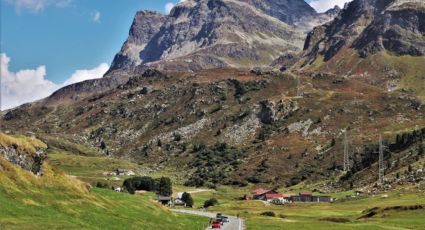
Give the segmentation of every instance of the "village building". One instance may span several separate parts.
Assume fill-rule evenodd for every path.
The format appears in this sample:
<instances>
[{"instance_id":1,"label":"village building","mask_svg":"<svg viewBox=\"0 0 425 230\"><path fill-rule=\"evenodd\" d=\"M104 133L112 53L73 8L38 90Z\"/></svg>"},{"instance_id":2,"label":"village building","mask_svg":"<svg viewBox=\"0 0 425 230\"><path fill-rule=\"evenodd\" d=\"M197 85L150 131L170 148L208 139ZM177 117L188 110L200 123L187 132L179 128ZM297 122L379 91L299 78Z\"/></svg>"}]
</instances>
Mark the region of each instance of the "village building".
<instances>
[{"instance_id":1,"label":"village building","mask_svg":"<svg viewBox=\"0 0 425 230\"><path fill-rule=\"evenodd\" d=\"M180 198L176 198L174 201L174 205L177 206L186 206L186 202L185 202L181 199Z\"/></svg>"},{"instance_id":2,"label":"village building","mask_svg":"<svg viewBox=\"0 0 425 230\"><path fill-rule=\"evenodd\" d=\"M126 169L116 169L115 171L116 175L121 176L134 176L135 174L132 170Z\"/></svg>"},{"instance_id":3,"label":"village building","mask_svg":"<svg viewBox=\"0 0 425 230\"><path fill-rule=\"evenodd\" d=\"M291 201L294 202L333 202L333 199L329 196L315 196L310 192L300 192L299 195L295 195L291 196Z\"/></svg>"},{"instance_id":4,"label":"village building","mask_svg":"<svg viewBox=\"0 0 425 230\"><path fill-rule=\"evenodd\" d=\"M124 192L124 188L123 188L119 186L113 186L112 189L113 190L117 192Z\"/></svg>"},{"instance_id":5,"label":"village building","mask_svg":"<svg viewBox=\"0 0 425 230\"><path fill-rule=\"evenodd\" d=\"M266 195L269 194L269 195L272 194L279 194L276 190L272 189L273 190L268 190L261 188L254 190L252 194L253 199L256 200L267 200Z\"/></svg>"}]
</instances>

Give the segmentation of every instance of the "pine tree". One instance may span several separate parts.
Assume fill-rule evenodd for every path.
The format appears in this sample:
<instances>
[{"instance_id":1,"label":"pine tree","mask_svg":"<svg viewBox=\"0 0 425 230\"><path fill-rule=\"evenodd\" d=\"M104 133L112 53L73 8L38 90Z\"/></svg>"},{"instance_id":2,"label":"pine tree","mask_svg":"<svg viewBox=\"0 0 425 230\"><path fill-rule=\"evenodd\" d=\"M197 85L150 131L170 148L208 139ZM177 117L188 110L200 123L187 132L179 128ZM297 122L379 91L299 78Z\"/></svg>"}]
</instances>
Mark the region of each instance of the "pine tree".
<instances>
[{"instance_id":1,"label":"pine tree","mask_svg":"<svg viewBox=\"0 0 425 230\"><path fill-rule=\"evenodd\" d=\"M162 196L170 196L172 193L172 184L170 178L166 177L161 177L159 182L158 189L158 194Z\"/></svg>"}]
</instances>

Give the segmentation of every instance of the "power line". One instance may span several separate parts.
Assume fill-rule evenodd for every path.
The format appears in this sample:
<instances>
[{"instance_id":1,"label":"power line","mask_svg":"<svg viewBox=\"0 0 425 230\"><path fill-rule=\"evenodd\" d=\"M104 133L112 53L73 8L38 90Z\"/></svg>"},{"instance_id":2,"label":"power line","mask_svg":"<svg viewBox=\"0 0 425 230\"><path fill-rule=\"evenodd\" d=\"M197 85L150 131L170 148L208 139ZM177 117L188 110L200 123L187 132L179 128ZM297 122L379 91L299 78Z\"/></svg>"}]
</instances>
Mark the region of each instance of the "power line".
<instances>
[{"instance_id":1,"label":"power line","mask_svg":"<svg viewBox=\"0 0 425 230\"><path fill-rule=\"evenodd\" d=\"M350 169L349 155L348 142L347 131L345 131L344 134L344 149L343 164L343 168L344 172L348 172Z\"/></svg>"},{"instance_id":2,"label":"power line","mask_svg":"<svg viewBox=\"0 0 425 230\"><path fill-rule=\"evenodd\" d=\"M384 183L384 173L385 169L384 162L384 155L383 157L384 151L384 147L382 141L382 137L380 134L379 141L379 152L378 173L378 185L383 185Z\"/></svg>"},{"instance_id":3,"label":"power line","mask_svg":"<svg viewBox=\"0 0 425 230\"><path fill-rule=\"evenodd\" d=\"M300 78L301 77L297 76L297 97L301 97L302 95L301 87L300 84L301 86Z\"/></svg>"}]
</instances>

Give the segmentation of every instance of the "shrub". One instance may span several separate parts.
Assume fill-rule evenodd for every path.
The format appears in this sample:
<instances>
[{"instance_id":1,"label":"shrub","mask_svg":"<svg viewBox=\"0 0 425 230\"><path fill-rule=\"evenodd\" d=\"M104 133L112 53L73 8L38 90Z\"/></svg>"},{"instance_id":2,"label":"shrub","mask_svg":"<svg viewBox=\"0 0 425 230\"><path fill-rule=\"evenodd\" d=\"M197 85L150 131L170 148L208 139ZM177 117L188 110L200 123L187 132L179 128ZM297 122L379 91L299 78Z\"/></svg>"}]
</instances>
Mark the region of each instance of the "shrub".
<instances>
[{"instance_id":1,"label":"shrub","mask_svg":"<svg viewBox=\"0 0 425 230\"><path fill-rule=\"evenodd\" d=\"M283 214L279 214L278 217L281 218L287 218L287 216Z\"/></svg>"},{"instance_id":2,"label":"shrub","mask_svg":"<svg viewBox=\"0 0 425 230\"><path fill-rule=\"evenodd\" d=\"M270 211L267 211L260 214L261 215L263 216L276 217L276 214L274 212Z\"/></svg>"},{"instance_id":3,"label":"shrub","mask_svg":"<svg viewBox=\"0 0 425 230\"><path fill-rule=\"evenodd\" d=\"M204 208L207 208L211 206L214 206L218 204L218 202L215 198L211 198L211 199L205 201L204 204Z\"/></svg>"},{"instance_id":4,"label":"shrub","mask_svg":"<svg viewBox=\"0 0 425 230\"><path fill-rule=\"evenodd\" d=\"M97 188L106 188L110 186L105 182L97 182L96 185Z\"/></svg>"}]
</instances>

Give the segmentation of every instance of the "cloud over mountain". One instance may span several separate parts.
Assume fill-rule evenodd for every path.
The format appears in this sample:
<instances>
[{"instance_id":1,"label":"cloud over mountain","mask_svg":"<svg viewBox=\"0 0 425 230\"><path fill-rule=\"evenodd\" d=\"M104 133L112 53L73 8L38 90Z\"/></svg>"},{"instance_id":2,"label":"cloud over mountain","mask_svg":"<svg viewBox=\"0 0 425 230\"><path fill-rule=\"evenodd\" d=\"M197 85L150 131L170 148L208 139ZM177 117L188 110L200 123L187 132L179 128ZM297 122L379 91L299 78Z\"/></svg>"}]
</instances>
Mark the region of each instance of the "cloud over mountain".
<instances>
[{"instance_id":1,"label":"cloud over mountain","mask_svg":"<svg viewBox=\"0 0 425 230\"><path fill-rule=\"evenodd\" d=\"M9 71L9 64L11 60L4 52L0 56L1 67L0 78L1 85L0 89L0 109L3 110L12 108L28 102L35 101L46 97L50 95L55 91L64 86L86 80L92 79L101 78L108 69L110 67L105 63L100 64L99 66L92 69L84 70L77 70L62 84L57 84L45 78L47 71L44 65L38 67L34 69L30 69L20 70L16 72Z\"/></svg>"},{"instance_id":2,"label":"cloud over mountain","mask_svg":"<svg viewBox=\"0 0 425 230\"><path fill-rule=\"evenodd\" d=\"M352 1L353 0L312 0L310 3L310 4L316 11L320 12L324 12L332 8L337 5L342 8L343 8L345 3Z\"/></svg>"}]
</instances>

